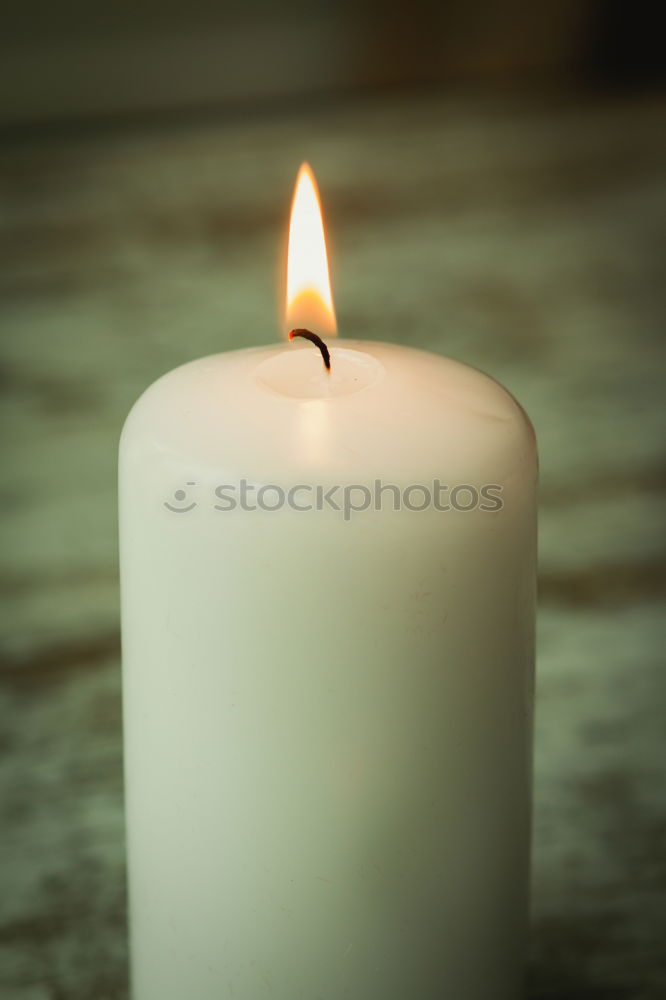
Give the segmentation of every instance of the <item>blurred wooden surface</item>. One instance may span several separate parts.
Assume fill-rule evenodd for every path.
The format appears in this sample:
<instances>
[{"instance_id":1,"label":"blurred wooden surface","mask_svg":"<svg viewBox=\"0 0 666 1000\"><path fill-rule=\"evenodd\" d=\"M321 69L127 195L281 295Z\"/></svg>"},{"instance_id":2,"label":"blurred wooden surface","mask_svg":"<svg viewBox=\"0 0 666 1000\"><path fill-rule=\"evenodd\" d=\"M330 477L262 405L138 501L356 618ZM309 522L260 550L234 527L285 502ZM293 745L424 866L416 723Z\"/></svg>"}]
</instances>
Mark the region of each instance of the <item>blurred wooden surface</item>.
<instances>
[{"instance_id":1,"label":"blurred wooden surface","mask_svg":"<svg viewBox=\"0 0 666 1000\"><path fill-rule=\"evenodd\" d=\"M515 105L433 100L377 102L227 125L216 122L27 140L2 154L4 253L0 276L4 363L3 670L0 691L0 806L2 813L0 920L0 993L4 1000L119 1000L127 995L115 503L116 446L123 418L136 396L162 372L193 357L276 338L275 272L292 182L300 160L308 157L319 175L330 227L340 332L408 343L453 355L492 373L522 401L536 425L542 461L541 565L532 954L529 995L534 1000L656 1000L666 992L665 912L664 589L663 361L664 104L654 100Z\"/></svg>"},{"instance_id":2,"label":"blurred wooden surface","mask_svg":"<svg viewBox=\"0 0 666 1000\"><path fill-rule=\"evenodd\" d=\"M530 87L545 83L553 87L599 69L592 51L598 42L604 43L609 13L594 0L543 0L536 6L517 0L411 0L410 5L383 0L281 0L245 0L241 5L198 0L185 4L170 0L120 0L102 7L81 0L37 1L29 5L7 5L0 35L0 124L52 121L70 117L95 119L135 112L168 112L175 108L231 107L243 111L258 103L336 96L390 86L403 88L447 82ZM654 19L645 8L635 17L635 0L630 15L620 10L620 24L638 22L647 38ZM613 67L618 55L602 43ZM650 52L643 47L644 65Z\"/></svg>"}]
</instances>

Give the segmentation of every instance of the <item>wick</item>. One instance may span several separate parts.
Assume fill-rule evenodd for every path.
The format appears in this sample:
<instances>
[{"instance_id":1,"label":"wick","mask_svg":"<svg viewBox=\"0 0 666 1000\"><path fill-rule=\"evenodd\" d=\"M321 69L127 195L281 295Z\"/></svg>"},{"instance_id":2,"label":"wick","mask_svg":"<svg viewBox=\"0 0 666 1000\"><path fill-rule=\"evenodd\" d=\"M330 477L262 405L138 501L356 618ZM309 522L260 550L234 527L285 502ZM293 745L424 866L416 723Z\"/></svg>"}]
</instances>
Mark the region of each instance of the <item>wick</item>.
<instances>
[{"instance_id":1,"label":"wick","mask_svg":"<svg viewBox=\"0 0 666 1000\"><path fill-rule=\"evenodd\" d=\"M297 337L301 337L311 342L320 350L326 370L329 374L331 369L330 353L327 346L318 335L306 329L294 329L289 332L288 336L290 341Z\"/></svg>"}]
</instances>

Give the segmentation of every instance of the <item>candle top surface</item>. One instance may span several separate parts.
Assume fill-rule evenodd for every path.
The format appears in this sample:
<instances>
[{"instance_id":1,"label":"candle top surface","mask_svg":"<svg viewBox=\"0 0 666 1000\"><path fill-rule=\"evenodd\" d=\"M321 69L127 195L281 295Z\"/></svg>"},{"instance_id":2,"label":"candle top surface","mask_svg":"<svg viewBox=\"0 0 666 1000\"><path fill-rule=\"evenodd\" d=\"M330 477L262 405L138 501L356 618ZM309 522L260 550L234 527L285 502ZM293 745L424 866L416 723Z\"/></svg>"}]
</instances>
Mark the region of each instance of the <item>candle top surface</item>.
<instances>
[{"instance_id":1,"label":"candle top surface","mask_svg":"<svg viewBox=\"0 0 666 1000\"><path fill-rule=\"evenodd\" d=\"M149 461L151 456L162 462L208 469L214 474L239 475L279 481L307 475L405 478L437 474L460 478L505 476L534 456L534 432L522 408L499 383L473 368L431 352L380 342L341 340L331 343L331 372L325 370L320 352L305 342L243 349L197 359L169 372L150 386L134 405L125 425L121 444L139 463Z\"/></svg>"}]
</instances>

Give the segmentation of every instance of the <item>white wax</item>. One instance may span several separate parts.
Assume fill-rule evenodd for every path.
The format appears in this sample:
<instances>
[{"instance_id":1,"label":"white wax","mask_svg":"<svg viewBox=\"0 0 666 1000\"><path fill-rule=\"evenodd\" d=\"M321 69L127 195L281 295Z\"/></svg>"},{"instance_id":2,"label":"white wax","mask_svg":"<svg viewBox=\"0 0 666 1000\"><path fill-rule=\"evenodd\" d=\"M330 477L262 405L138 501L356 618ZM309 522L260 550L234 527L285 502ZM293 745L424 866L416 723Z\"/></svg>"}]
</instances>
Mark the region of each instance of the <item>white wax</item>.
<instances>
[{"instance_id":1,"label":"white wax","mask_svg":"<svg viewBox=\"0 0 666 1000\"><path fill-rule=\"evenodd\" d=\"M535 570L536 451L532 427L517 403L491 378L440 356L388 344L339 341L332 349L332 373L327 376L317 349L304 343L238 351L195 361L164 376L139 399L125 424L120 449L120 495L125 743L133 998L141 1000L516 1000L521 991L527 908ZM294 496L300 507L316 500L316 487L351 486L432 487L436 478L444 486L501 487L500 510L393 510L393 491L384 490L382 510L267 510L226 509L245 479L255 504L259 487L305 487ZM406 492L412 506L423 504L423 490ZM466 506L474 493L457 490L457 506ZM280 494L266 488L265 506L276 505Z\"/></svg>"}]
</instances>

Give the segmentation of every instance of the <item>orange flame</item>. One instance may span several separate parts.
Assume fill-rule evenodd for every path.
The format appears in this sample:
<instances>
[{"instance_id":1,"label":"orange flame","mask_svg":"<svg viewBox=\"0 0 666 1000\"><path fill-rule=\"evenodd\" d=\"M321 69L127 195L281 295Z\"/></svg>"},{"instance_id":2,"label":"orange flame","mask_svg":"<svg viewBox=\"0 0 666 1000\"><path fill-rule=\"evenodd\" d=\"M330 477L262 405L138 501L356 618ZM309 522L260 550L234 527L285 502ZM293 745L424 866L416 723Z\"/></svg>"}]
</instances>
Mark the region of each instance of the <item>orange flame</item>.
<instances>
[{"instance_id":1,"label":"orange flame","mask_svg":"<svg viewBox=\"0 0 666 1000\"><path fill-rule=\"evenodd\" d=\"M323 336L336 335L336 321L331 289L322 213L317 185L313 172L307 163L302 163L297 177L290 216L287 268L287 287L285 320L286 330L294 328L305 328Z\"/></svg>"}]
</instances>

